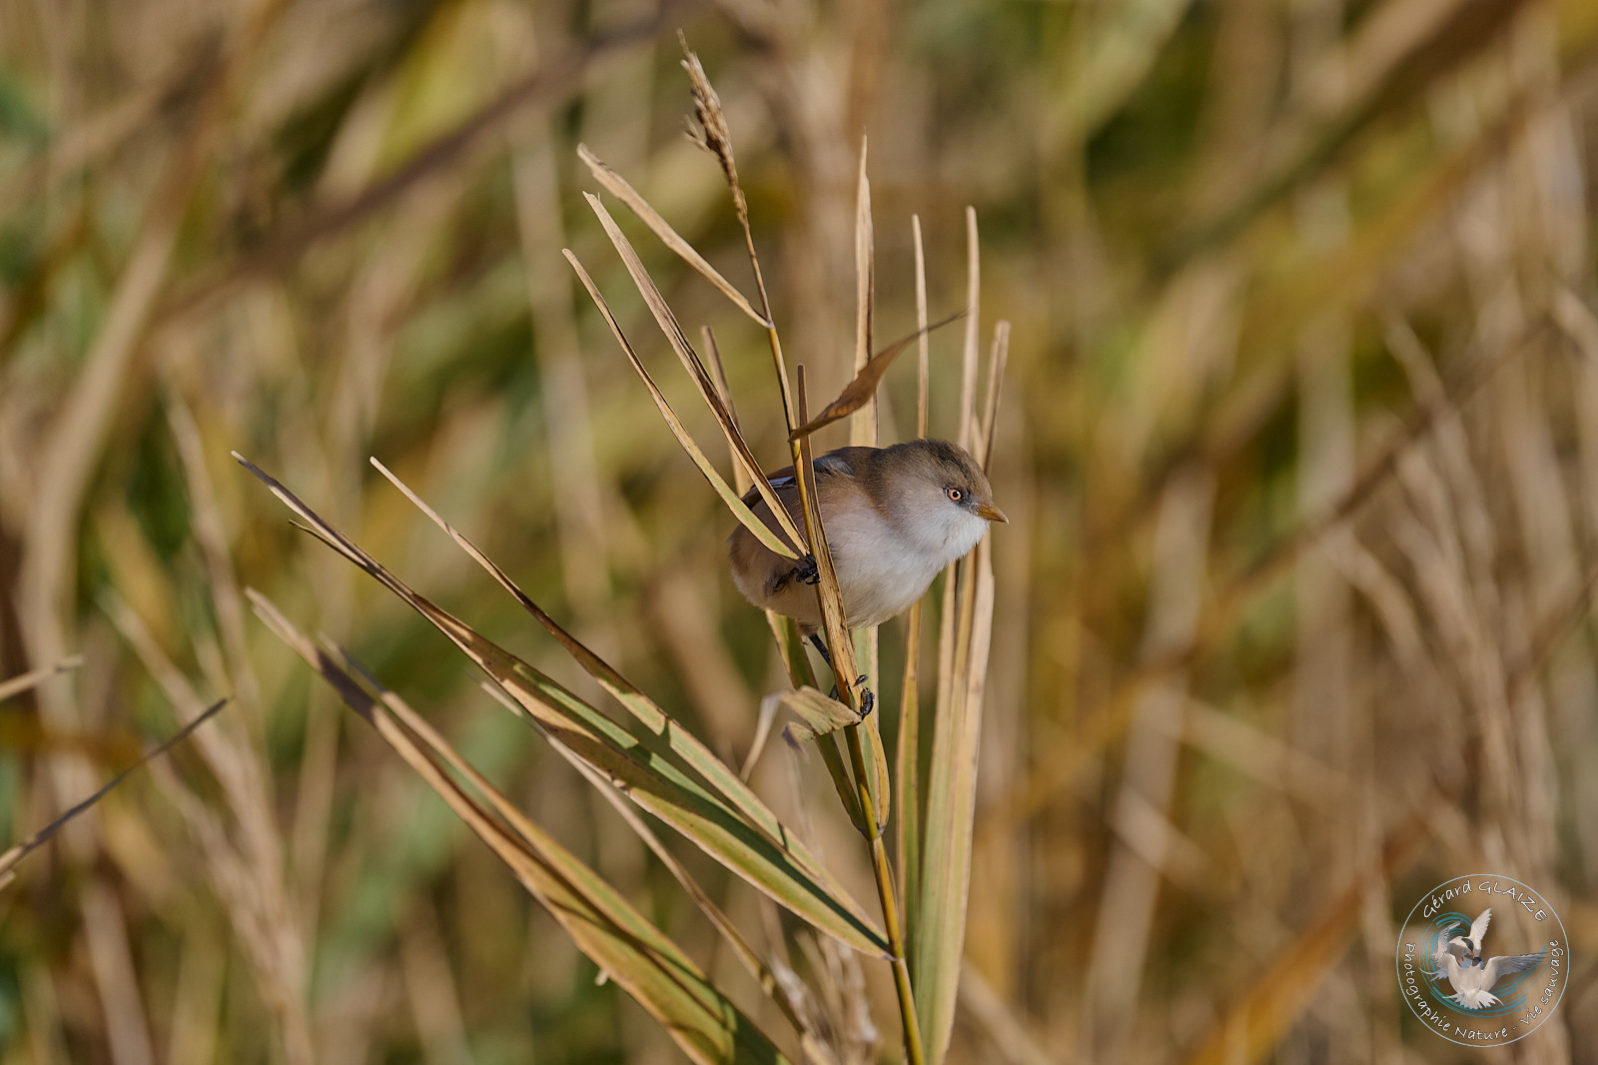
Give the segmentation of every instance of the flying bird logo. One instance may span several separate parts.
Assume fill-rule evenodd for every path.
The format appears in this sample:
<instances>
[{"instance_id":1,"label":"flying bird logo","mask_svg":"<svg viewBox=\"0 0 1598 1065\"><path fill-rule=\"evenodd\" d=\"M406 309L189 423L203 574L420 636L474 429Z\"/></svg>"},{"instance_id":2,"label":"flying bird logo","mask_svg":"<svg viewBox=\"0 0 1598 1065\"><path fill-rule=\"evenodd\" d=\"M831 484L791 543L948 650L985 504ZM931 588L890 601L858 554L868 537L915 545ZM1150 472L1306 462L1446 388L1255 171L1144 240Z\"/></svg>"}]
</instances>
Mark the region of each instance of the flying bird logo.
<instances>
[{"instance_id":1,"label":"flying bird logo","mask_svg":"<svg viewBox=\"0 0 1598 1065\"><path fill-rule=\"evenodd\" d=\"M1480 913L1464 935L1454 935L1455 930L1466 930L1462 923L1450 925L1438 936L1438 949L1433 952L1434 980L1447 980L1455 992L1450 998L1467 1009L1478 1010L1498 1005L1501 999L1491 991L1504 978L1535 969L1545 958L1545 953L1494 956L1484 960L1482 945L1493 913L1490 907Z\"/></svg>"}]
</instances>

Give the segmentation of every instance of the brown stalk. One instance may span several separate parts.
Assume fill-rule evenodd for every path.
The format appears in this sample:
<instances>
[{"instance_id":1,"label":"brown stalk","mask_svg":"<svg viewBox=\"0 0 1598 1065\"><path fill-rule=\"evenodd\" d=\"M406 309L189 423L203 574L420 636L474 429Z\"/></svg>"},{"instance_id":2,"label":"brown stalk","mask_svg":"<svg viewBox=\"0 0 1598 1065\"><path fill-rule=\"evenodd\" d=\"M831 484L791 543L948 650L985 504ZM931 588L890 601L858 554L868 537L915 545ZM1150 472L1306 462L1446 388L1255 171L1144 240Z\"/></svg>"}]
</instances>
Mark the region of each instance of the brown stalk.
<instances>
[{"instance_id":1,"label":"brown stalk","mask_svg":"<svg viewBox=\"0 0 1598 1065\"><path fill-rule=\"evenodd\" d=\"M925 1059L898 911L896 891L870 783L858 724L844 729L862 821L861 829L868 839L874 876L884 919L884 933L889 945L908 1065L924 1065ZM815 489L810 440L807 435L794 443L796 480L800 493L807 539L811 543L821 580L818 588L828 646L841 699L858 713L860 702L853 642L845 622L840 591L821 519ZM806 414L805 375L803 365L797 367L797 415L802 419Z\"/></svg>"}]
</instances>

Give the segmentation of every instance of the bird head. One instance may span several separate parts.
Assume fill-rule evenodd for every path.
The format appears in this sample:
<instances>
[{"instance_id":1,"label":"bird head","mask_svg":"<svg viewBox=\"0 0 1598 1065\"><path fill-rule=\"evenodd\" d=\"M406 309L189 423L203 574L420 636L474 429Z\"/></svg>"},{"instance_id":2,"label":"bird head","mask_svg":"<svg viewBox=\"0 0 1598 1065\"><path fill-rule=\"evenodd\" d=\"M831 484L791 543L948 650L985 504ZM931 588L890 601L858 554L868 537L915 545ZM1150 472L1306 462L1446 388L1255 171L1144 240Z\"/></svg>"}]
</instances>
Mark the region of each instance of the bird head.
<instances>
[{"instance_id":1,"label":"bird head","mask_svg":"<svg viewBox=\"0 0 1598 1065\"><path fill-rule=\"evenodd\" d=\"M965 449L943 440L921 439L885 448L878 466L878 484L872 486L873 493L900 527L927 548L945 555L949 561L964 555L978 542L990 522L1008 523L1008 518L994 503L992 488L984 471Z\"/></svg>"}]
</instances>

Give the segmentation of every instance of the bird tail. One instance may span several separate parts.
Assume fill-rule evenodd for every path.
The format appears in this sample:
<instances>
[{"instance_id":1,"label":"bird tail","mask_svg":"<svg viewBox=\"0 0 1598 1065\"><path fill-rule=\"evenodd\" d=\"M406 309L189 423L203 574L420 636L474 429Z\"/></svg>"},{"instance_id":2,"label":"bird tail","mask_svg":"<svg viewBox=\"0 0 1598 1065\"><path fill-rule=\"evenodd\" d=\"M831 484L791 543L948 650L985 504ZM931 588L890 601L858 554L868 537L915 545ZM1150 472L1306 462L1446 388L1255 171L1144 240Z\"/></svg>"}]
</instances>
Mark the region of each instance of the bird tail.
<instances>
[{"instance_id":1,"label":"bird tail","mask_svg":"<svg viewBox=\"0 0 1598 1065\"><path fill-rule=\"evenodd\" d=\"M1482 1009L1499 1004L1499 998L1487 990L1466 989L1461 991L1452 998L1461 1005L1470 1009Z\"/></svg>"}]
</instances>

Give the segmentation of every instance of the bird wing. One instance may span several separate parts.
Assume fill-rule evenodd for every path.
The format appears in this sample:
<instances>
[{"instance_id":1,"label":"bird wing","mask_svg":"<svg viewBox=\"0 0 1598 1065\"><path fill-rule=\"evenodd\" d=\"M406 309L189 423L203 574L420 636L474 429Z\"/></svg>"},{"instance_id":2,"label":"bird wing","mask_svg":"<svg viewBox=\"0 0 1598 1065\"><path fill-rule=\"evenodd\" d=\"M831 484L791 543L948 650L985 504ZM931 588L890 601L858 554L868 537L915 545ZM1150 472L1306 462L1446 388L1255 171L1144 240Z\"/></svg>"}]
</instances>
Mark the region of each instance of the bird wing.
<instances>
[{"instance_id":1,"label":"bird wing","mask_svg":"<svg viewBox=\"0 0 1598 1065\"><path fill-rule=\"evenodd\" d=\"M1490 959L1486 964L1484 971L1484 987L1490 988L1504 977L1536 968L1544 958L1544 953L1532 954L1497 956Z\"/></svg>"},{"instance_id":2,"label":"bird wing","mask_svg":"<svg viewBox=\"0 0 1598 1065\"><path fill-rule=\"evenodd\" d=\"M855 477L856 469L864 457L863 453L875 450L867 447L845 447L823 454L813 460L812 467L817 477L828 476ZM788 466L769 474L768 479L774 489L796 488L794 467ZM744 504L752 506L760 499L758 489L753 487L742 497Z\"/></svg>"},{"instance_id":3,"label":"bird wing","mask_svg":"<svg viewBox=\"0 0 1598 1065\"><path fill-rule=\"evenodd\" d=\"M1491 920L1491 907L1483 910L1471 925L1470 937L1478 953L1482 950L1483 940Z\"/></svg>"}]
</instances>

